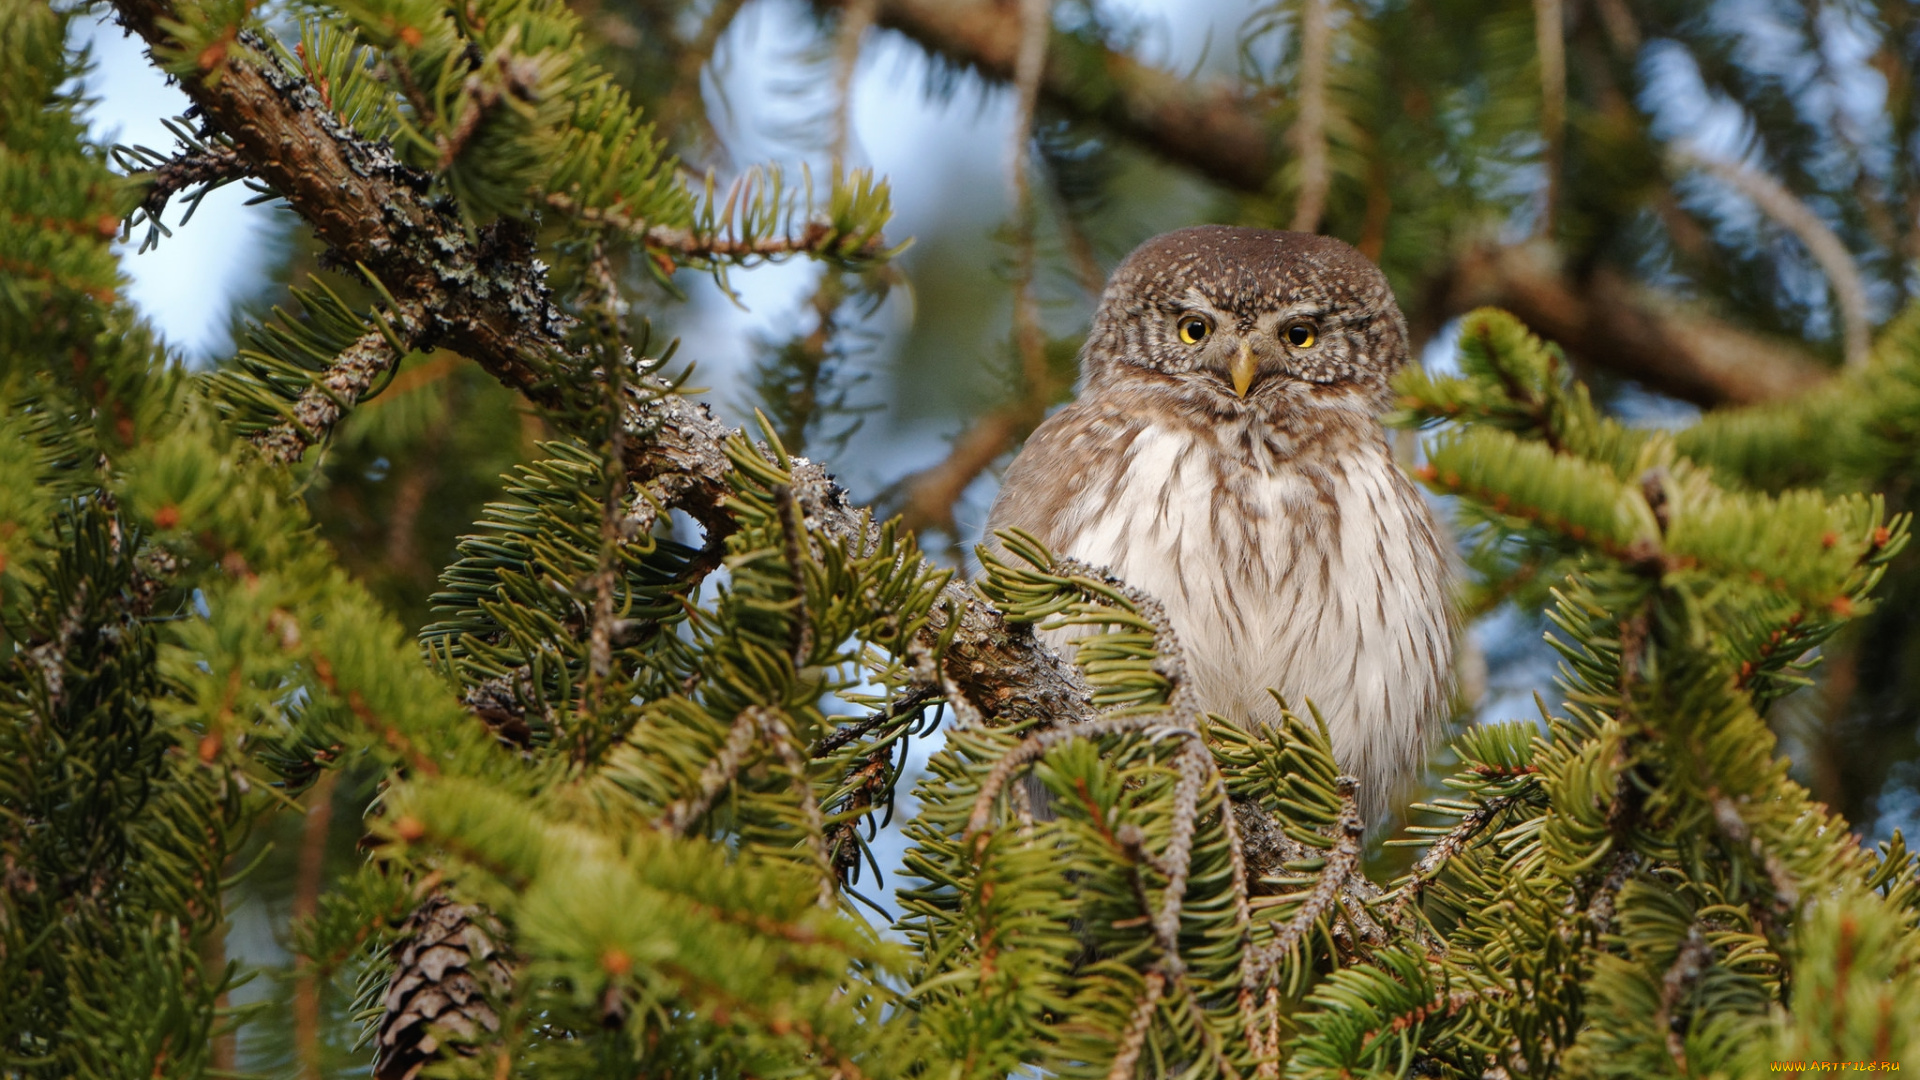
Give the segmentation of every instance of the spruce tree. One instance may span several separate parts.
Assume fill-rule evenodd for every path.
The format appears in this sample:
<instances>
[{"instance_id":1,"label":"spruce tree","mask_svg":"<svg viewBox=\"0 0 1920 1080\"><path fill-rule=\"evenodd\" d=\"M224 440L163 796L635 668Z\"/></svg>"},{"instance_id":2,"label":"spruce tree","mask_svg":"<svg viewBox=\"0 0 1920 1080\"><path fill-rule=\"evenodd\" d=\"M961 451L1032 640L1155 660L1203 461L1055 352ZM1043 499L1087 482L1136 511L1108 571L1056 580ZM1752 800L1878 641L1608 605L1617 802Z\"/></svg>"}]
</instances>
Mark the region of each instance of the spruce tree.
<instances>
[{"instance_id":1,"label":"spruce tree","mask_svg":"<svg viewBox=\"0 0 1920 1080\"><path fill-rule=\"evenodd\" d=\"M0 0L0 1053L8 1077L231 1075L241 1035L273 1069L411 1076L1650 1076L1750 1077L1789 1061L1920 1063L1920 861L1898 832L1876 847L1793 777L1768 719L1833 657L1885 655L1911 577L1907 485L1920 417L1920 313L1873 314L1913 289L1911 59L1920 45L1906 7L1807 9L1877 33L1893 90L1881 127L1839 151L1723 25L1663 3L1285 4L1252 12L1237 87L1224 96L1128 57L1126 29L1092 4L817 3L823 31L855 46L876 20L1016 88L1026 160L1012 228L1012 386L941 465L890 494L904 518L860 507L804 449L834 453L849 429L845 335L897 271L887 182L862 171L749 169L725 185L676 163L705 136L686 91L740 4L607 6L640 41L616 53L558 0L338 0L264 9L228 0L116 0L108 9L194 101L173 154L89 142L69 7ZM1416 475L1450 506L1469 570L1466 609L1543 612L1562 691L1534 715L1460 724L1434 767L1444 786L1380 852L1310 701L1253 735L1195 708L1182 645L1150 595L1015 534L971 581L923 552L913 526L950 527L953 499L1068 390L1041 306L1045 263L1097 264L1102 194L1144 145L1246 194L1234 217L1346 234L1387 266L1429 334L1485 293L1508 303L1458 319L1459 374L1405 373L1396 423L1422 440ZM183 367L124 300L112 240L159 228L167 203L244 179L311 229L310 274L211 371ZM714 275L790 258L820 263L811 329L769 346L753 380L767 409L742 430L702 407L649 315L685 270ZM1657 141L1623 89L1649 36L1664 35L1757 117L1778 176ZM287 867L249 839L294 828L354 850L300 863L288 995L234 1007L249 972L224 945L250 887ZM1808 264L1731 235L1692 235L1672 182L1717 175L1802 242ZM871 844L893 814L914 748L936 745L903 823L907 873L889 926ZM1620 376L1719 407L1672 431L1620 420ZM1687 280L1693 307L1652 304L1627 275ZM391 522L408 560L383 567L355 537ZM1037 643L1035 626L1086 630L1072 664ZM416 564L455 530L462 535L429 591ZM1524 244L1482 243L1490 221L1534 230ZM391 456L401 471L385 490L362 467ZM964 18L1014 32L960 35Z\"/></svg>"}]
</instances>

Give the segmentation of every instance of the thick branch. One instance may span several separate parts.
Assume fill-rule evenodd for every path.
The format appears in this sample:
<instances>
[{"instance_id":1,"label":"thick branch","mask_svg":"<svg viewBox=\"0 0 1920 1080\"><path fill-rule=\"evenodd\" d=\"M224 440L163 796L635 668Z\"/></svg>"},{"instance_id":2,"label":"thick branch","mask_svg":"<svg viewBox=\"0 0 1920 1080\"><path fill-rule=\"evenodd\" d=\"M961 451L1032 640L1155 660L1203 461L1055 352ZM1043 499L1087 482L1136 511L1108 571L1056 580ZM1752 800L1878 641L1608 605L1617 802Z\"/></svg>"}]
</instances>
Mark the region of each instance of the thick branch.
<instances>
[{"instance_id":1,"label":"thick branch","mask_svg":"<svg viewBox=\"0 0 1920 1080\"><path fill-rule=\"evenodd\" d=\"M1450 315L1487 305L1507 308L1545 338L1557 341L1572 354L1671 395L1700 405L1743 404L1790 398L1825 380L1829 371L1791 343L1750 333L1708 316L1654 306L1634 285L1605 267L1577 282L1564 275L1540 246L1476 248L1458 259L1444 280L1436 308Z\"/></svg>"},{"instance_id":2,"label":"thick branch","mask_svg":"<svg viewBox=\"0 0 1920 1080\"><path fill-rule=\"evenodd\" d=\"M1266 190L1278 162L1273 135L1262 115L1243 94L1226 84L1197 85L1174 74L1144 65L1126 55L1058 36L1049 48L1041 90L1045 101L1099 121L1176 162L1199 170L1222 184L1255 194ZM977 70L995 82L1013 80L1022 36L1016 7L983 0L879 0L877 24L901 32L956 65ZM857 0L813 0L818 8L843 9Z\"/></svg>"}]
</instances>

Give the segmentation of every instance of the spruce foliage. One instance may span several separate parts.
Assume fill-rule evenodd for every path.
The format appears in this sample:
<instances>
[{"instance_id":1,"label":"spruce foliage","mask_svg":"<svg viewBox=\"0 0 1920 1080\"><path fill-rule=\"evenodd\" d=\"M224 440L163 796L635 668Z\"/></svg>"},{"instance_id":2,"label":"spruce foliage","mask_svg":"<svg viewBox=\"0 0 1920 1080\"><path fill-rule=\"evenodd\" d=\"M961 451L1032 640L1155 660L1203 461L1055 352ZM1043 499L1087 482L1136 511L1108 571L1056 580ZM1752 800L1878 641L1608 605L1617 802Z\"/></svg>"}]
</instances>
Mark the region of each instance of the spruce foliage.
<instances>
[{"instance_id":1,"label":"spruce foliage","mask_svg":"<svg viewBox=\"0 0 1920 1080\"><path fill-rule=\"evenodd\" d=\"M327 796L338 776L373 777L358 860L288 930L299 978L351 989L355 1014L329 1032L381 1076L1449 1076L1752 1076L1783 1060L1920 1061L1920 862L1900 834L1871 850L1791 776L1766 719L1874 598L1911 536L1887 497L1920 445L1920 313L1884 327L1868 360L1791 403L1720 412L1678 432L1627 426L1601 408L1561 351L1497 309L1462 320L1460 375L1405 374L1396 422L1426 434L1421 479L1456 509L1477 611L1511 600L1546 610L1563 693L1537 717L1460 728L1444 761L1446 795L1416 806L1412 864L1383 873L1314 703L1292 702L1278 728L1251 734L1196 709L1182 647L1153 597L1015 533L969 584L924 555L911 531L855 506L797 441L835 442L819 411L837 345L797 341L760 373L786 407L733 431L690 399L632 304L685 266L711 273L795 257L821 262L820 322L867 299L893 256L887 184L865 173L752 171L728 188L684 172L634 100L588 52L578 16L556 0L372 0L296 4L297 45L243 2L119 0L114 10L196 100L179 155L110 154L85 139L67 8L0 0L0 1038L0 1072L17 1077L229 1076L233 1032L285 1026L274 1007L233 1007L248 973L223 953L248 836ZM515 395L543 433L457 543L418 634L393 615L316 524L317 457L404 380L457 356ZM110 241L122 227L159 226L165 198L246 177L312 224L328 253L319 274L213 372L183 370L123 301ZM1404 23L1342 20L1328 90L1334 211L1395 125L1365 71ZM885 926L872 844L935 730L945 737L913 785L899 919ZM1037 644L1034 628L1082 632L1072 666ZM1483 26L1487 51L1514 48L1510 11ZM1300 57L1259 66L1253 76L1280 83Z\"/></svg>"}]
</instances>

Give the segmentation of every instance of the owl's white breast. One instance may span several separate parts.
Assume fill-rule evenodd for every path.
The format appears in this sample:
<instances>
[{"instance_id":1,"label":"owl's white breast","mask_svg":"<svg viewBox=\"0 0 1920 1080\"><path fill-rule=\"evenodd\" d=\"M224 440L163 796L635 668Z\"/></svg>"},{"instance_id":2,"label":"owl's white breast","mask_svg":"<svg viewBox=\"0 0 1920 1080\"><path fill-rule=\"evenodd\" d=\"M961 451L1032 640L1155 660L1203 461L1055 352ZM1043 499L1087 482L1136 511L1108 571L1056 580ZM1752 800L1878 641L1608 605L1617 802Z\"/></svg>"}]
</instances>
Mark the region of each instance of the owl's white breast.
<instances>
[{"instance_id":1,"label":"owl's white breast","mask_svg":"<svg viewBox=\"0 0 1920 1080\"><path fill-rule=\"evenodd\" d=\"M1424 759L1425 738L1443 706L1450 654L1446 563L1427 509L1377 437L1335 453L1281 461L1265 445L1230 447L1212 433L1152 425L1124 449L1114 486L1076 493L1055 535L1071 538L1060 553L1106 567L1161 601L1181 638L1203 707L1242 725L1278 717L1267 688L1275 689L1297 710L1312 702L1327 720L1338 758L1361 778L1363 802L1376 810Z\"/></svg>"}]
</instances>

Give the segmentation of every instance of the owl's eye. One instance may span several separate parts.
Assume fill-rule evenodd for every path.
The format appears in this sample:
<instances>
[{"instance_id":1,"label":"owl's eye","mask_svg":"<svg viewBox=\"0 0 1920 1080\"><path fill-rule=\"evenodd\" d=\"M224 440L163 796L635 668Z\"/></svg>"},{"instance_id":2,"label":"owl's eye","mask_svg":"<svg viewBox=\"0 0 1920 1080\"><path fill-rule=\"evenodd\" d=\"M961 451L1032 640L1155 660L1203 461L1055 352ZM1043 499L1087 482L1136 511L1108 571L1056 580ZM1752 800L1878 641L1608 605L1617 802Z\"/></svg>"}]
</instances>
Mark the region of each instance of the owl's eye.
<instances>
[{"instance_id":1,"label":"owl's eye","mask_svg":"<svg viewBox=\"0 0 1920 1080\"><path fill-rule=\"evenodd\" d=\"M1317 327L1311 319L1297 319L1287 324L1281 334L1289 344L1298 348L1311 348L1317 341Z\"/></svg>"},{"instance_id":2,"label":"owl's eye","mask_svg":"<svg viewBox=\"0 0 1920 1080\"><path fill-rule=\"evenodd\" d=\"M1211 327L1209 321L1203 316L1190 314L1180 318L1177 325L1178 332L1182 342L1191 345L1198 344L1209 334Z\"/></svg>"}]
</instances>

